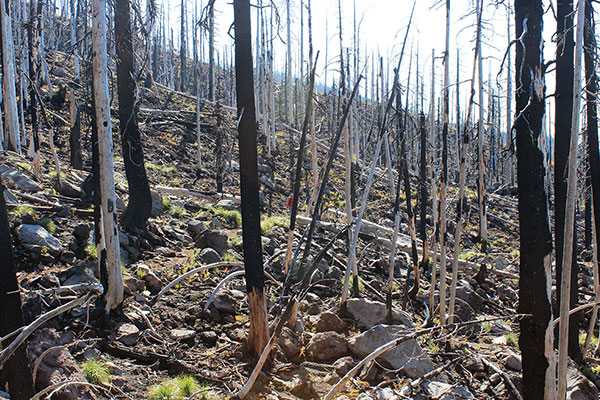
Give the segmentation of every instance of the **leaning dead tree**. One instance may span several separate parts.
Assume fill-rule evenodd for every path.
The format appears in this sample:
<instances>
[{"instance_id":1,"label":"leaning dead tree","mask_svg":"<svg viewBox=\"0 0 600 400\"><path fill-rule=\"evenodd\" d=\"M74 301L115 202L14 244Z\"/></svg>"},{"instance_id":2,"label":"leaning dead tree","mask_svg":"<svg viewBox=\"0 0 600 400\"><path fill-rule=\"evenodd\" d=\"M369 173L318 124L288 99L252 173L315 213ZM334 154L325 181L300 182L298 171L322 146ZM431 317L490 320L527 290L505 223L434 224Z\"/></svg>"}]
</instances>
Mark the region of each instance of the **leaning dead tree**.
<instances>
[{"instance_id":1,"label":"leaning dead tree","mask_svg":"<svg viewBox=\"0 0 600 400\"><path fill-rule=\"evenodd\" d=\"M519 346L522 356L523 378L523 396L527 399L553 399L555 395L555 377L551 299L551 260L552 242L548 218L547 196L544 181L545 177L544 156L537 143L542 131L545 102L544 67L542 48L542 1L515 0L515 19L516 35L519 39L516 45L515 85L516 89L516 116L513 128L516 136L517 154L517 168L520 247L519 313L530 316L521 318Z\"/></svg>"}]
</instances>

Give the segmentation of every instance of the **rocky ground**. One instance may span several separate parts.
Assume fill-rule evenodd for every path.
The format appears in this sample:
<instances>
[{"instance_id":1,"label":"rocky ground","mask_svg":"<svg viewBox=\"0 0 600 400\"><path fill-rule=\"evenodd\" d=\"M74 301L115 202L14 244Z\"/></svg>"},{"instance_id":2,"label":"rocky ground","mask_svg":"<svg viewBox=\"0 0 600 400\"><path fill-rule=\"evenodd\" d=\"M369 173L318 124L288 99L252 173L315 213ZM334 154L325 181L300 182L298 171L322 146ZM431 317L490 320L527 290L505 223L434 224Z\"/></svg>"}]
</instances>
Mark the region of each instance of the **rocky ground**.
<instances>
[{"instance_id":1,"label":"rocky ground","mask_svg":"<svg viewBox=\"0 0 600 400\"><path fill-rule=\"evenodd\" d=\"M197 174L195 120L194 99L157 87L144 89L140 115L149 178L153 189L153 213L147 233L120 232L126 298L122 310L107 321L93 304L77 307L47 323L32 336L27 346L38 391L57 384L54 399L110 398L149 399L194 398L217 399L230 397L245 384L255 362L244 350L249 320L243 275L234 275L213 298L214 289L226 276L242 270L240 210L235 196L239 195L234 116L227 108L221 109L223 125L216 130L214 108L208 104L203 111L203 169ZM320 399L354 366L380 345L415 332L421 332L366 365L335 397L341 399L518 399L521 382L517 319L518 248L516 198L498 193L490 195L490 267L484 279L473 279L484 256L477 251L477 211L471 210L464 237L456 315L460 321L482 320L453 330L423 330L439 320L423 305L429 303L429 275L424 273L416 300L405 303L406 256L397 257L393 322L386 319L384 299L389 250L385 245L392 222L392 200L386 175L381 173L371 192L366 215L365 235L359 244L360 297L349 300L344 311L338 306L347 256L346 240L338 240L319 266L311 288L302 303L295 328L285 327L271 360L260 376L249 398L266 399ZM35 178L31 161L10 151L0 154L0 175L9 189L7 198L26 323L78 295L60 288L99 283L90 197L83 184L90 171L69 169L68 127L57 116L54 121L63 186L56 191L56 171L45 135L42 147L42 172ZM285 251L288 219L285 205L290 189L287 133L277 133L280 152L268 160L261 144L260 168L264 209L263 239L269 315L272 322L280 310L283 255ZM324 246L341 226L338 212L343 210L343 169L338 163L332 174L324 222L315 239L318 245ZM583 368L571 368L569 392L572 399L598 399L597 360L590 357ZM230 196L220 197L215 194L215 135L223 135L228 160L224 191ZM581 302L589 302L594 295L589 252L581 251ZM115 168L119 206L124 207L127 193L118 135ZM58 62L52 69L56 80L75 87L83 105L83 90L70 75L68 66ZM188 276L158 298L157 294L172 280L199 266L221 262L226 264ZM84 160L89 161L88 124L84 113L83 134ZM58 105L51 112L68 120L68 104ZM402 238L409 234L405 219L401 226ZM456 190L451 188L448 198L454 202Z\"/></svg>"}]
</instances>

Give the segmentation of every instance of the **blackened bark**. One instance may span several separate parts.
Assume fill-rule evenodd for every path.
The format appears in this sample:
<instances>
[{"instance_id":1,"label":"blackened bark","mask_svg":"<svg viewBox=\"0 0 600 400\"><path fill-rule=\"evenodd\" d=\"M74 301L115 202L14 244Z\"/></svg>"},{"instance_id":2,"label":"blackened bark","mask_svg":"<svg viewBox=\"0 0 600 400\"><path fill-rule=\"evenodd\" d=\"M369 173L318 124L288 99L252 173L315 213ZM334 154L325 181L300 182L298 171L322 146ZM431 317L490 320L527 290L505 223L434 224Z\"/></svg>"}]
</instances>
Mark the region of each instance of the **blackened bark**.
<instances>
[{"instance_id":1,"label":"blackened bark","mask_svg":"<svg viewBox=\"0 0 600 400\"><path fill-rule=\"evenodd\" d=\"M116 0L114 17L115 23L115 35L117 62L117 79L119 106L119 117L124 163L129 189L129 201L121 222L123 228L130 228L145 229L147 221L151 213L152 202L148 180L144 164L143 150L137 120L137 111L135 94L137 91L135 79L135 56L133 50L129 0Z\"/></svg>"},{"instance_id":2,"label":"blackened bark","mask_svg":"<svg viewBox=\"0 0 600 400\"><path fill-rule=\"evenodd\" d=\"M31 79L29 83L29 95L30 97L29 108L31 120L31 127L34 152L37 153L39 150L40 144L38 127L37 106L36 90L37 80L36 65L35 61L37 58L35 45L38 41L35 28L36 20L38 17L37 9L35 0L30 0L30 17L28 27L29 67L29 75Z\"/></svg>"},{"instance_id":3,"label":"blackened bark","mask_svg":"<svg viewBox=\"0 0 600 400\"><path fill-rule=\"evenodd\" d=\"M588 130L588 158L590 170L590 177L592 189L592 198L594 214L594 220L596 232L600 232L600 154L598 140L597 96L598 86L598 81L595 69L595 64L594 59L597 47L594 32L595 24L593 18L593 10L591 0L586 1L586 29L584 35L584 42L586 85L586 107ZM600 241L597 237L598 243L594 243L594 247L598 250Z\"/></svg>"},{"instance_id":4,"label":"blackened bark","mask_svg":"<svg viewBox=\"0 0 600 400\"><path fill-rule=\"evenodd\" d=\"M257 160L257 127L255 106L253 68L251 37L250 8L249 0L234 0L235 47L235 68L239 147L242 225L244 262L245 268L246 287L249 295L250 319L249 347L255 355L260 355L268 338L268 330L266 326L266 312L263 316L263 310L266 306L264 300L264 288L265 280L263 268L260 221L259 186ZM258 317L265 320L258 320L252 317Z\"/></svg>"},{"instance_id":5,"label":"blackened bark","mask_svg":"<svg viewBox=\"0 0 600 400\"><path fill-rule=\"evenodd\" d=\"M517 146L517 171L519 199L520 267L518 313L532 315L521 319L519 344L522 354L523 380L523 398L528 399L545 399L546 390L551 390L546 385L546 380L550 375L554 383L554 374L549 374L550 362L545 351L547 342L551 340L551 332L552 311L550 301L550 288L546 284L551 281L550 259L552 248L552 241L548 221L547 201L544 182L545 173L544 156L537 144L542 129L545 89L543 82L542 27L542 1L515 0L515 17L516 37L522 37L521 44L516 46L516 119L514 124ZM524 22L528 31L523 36Z\"/></svg>"},{"instance_id":6,"label":"blackened bark","mask_svg":"<svg viewBox=\"0 0 600 400\"><path fill-rule=\"evenodd\" d=\"M7 209L4 198L4 185L0 179L0 261L0 277L0 332L0 338L22 327L23 323L20 294L16 274L16 268L14 260L11 239ZM25 348L21 345L0 371L0 387L4 390L4 383L8 383L8 390L13 400L29 400L34 394L31 370L27 360ZM8 339L0 344L5 348L12 340Z\"/></svg>"},{"instance_id":7,"label":"blackened bark","mask_svg":"<svg viewBox=\"0 0 600 400\"><path fill-rule=\"evenodd\" d=\"M573 0L557 0L557 26L558 40L556 60L555 133L555 145L554 149L555 163L554 185L555 201L554 207L555 221L555 241L556 277L562 277L562 263L564 243L564 227L567 185L567 167L570 145L572 114L573 105L574 53L573 26ZM581 360L581 355L578 338L579 328L581 319L580 314L575 314L570 317L569 328L569 356L575 360ZM577 279L578 271L576 257L573 257L572 262L570 304L571 309L576 307L578 299L578 290ZM561 298L561 284L557 281L557 308ZM574 230L573 246L575 255L577 245L576 230ZM556 331L558 338L558 327Z\"/></svg>"}]
</instances>

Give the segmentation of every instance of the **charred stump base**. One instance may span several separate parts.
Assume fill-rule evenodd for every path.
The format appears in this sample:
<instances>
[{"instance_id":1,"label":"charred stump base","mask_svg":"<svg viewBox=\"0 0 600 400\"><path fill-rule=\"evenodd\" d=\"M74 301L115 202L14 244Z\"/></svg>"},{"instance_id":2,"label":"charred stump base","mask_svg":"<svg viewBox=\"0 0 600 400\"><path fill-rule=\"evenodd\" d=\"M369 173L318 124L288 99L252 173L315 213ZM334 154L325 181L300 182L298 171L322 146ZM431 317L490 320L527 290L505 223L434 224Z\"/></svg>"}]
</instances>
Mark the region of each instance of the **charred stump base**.
<instances>
[{"instance_id":1,"label":"charred stump base","mask_svg":"<svg viewBox=\"0 0 600 400\"><path fill-rule=\"evenodd\" d=\"M248 337L248 351L254 358L258 359L260 356L269 339L269 329L267 319L266 299L263 291L255 288L248 293L250 327Z\"/></svg>"}]
</instances>

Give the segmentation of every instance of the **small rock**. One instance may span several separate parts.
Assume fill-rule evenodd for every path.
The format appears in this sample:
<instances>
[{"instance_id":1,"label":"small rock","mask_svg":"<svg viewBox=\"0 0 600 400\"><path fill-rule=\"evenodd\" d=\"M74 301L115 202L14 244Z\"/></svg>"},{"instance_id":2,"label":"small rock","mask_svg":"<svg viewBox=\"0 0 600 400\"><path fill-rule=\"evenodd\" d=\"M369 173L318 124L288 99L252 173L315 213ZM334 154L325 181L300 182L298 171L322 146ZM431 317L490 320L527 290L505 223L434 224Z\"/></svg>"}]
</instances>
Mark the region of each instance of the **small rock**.
<instances>
[{"instance_id":1,"label":"small rock","mask_svg":"<svg viewBox=\"0 0 600 400\"><path fill-rule=\"evenodd\" d=\"M199 248L211 248L217 251L221 256L227 251L228 247L227 243L228 239L226 233L220 230L205 230L200 234L195 242L194 247Z\"/></svg>"},{"instance_id":2,"label":"small rock","mask_svg":"<svg viewBox=\"0 0 600 400\"><path fill-rule=\"evenodd\" d=\"M130 245L130 241L128 236L127 234L123 232L119 232L119 241L121 246L128 246Z\"/></svg>"},{"instance_id":3,"label":"small rock","mask_svg":"<svg viewBox=\"0 0 600 400\"><path fill-rule=\"evenodd\" d=\"M222 259L218 252L211 248L204 248L200 253L198 257L201 263L206 264L211 264L216 263L222 261Z\"/></svg>"},{"instance_id":4,"label":"small rock","mask_svg":"<svg viewBox=\"0 0 600 400\"><path fill-rule=\"evenodd\" d=\"M23 173L10 167L6 165L0 165L0 176L8 188L29 192L37 192L43 189L32 179Z\"/></svg>"},{"instance_id":5,"label":"small rock","mask_svg":"<svg viewBox=\"0 0 600 400\"><path fill-rule=\"evenodd\" d=\"M465 367L468 371L475 372L483 372L485 369L485 367L481 359L481 358L476 357L471 360L467 361L466 365L465 363Z\"/></svg>"},{"instance_id":6,"label":"small rock","mask_svg":"<svg viewBox=\"0 0 600 400\"><path fill-rule=\"evenodd\" d=\"M208 229L208 228L207 224L203 221L197 220L192 220L188 222L187 229L195 235L198 236L204 231Z\"/></svg>"},{"instance_id":7,"label":"small rock","mask_svg":"<svg viewBox=\"0 0 600 400\"><path fill-rule=\"evenodd\" d=\"M315 327L317 332L323 332L330 331L343 332L348 328L345 322L335 314L330 312L322 312L317 318L315 323Z\"/></svg>"},{"instance_id":8,"label":"small rock","mask_svg":"<svg viewBox=\"0 0 600 400\"><path fill-rule=\"evenodd\" d=\"M301 369L298 373L293 376L290 389L290 393L299 398L304 399L309 399L314 398L316 393L314 389L311 375L306 369Z\"/></svg>"},{"instance_id":9,"label":"small rock","mask_svg":"<svg viewBox=\"0 0 600 400\"><path fill-rule=\"evenodd\" d=\"M261 176L260 179L260 181L265 187L266 188L272 191L273 191L276 189L276 185L269 177L265 176Z\"/></svg>"},{"instance_id":10,"label":"small rock","mask_svg":"<svg viewBox=\"0 0 600 400\"><path fill-rule=\"evenodd\" d=\"M217 342L218 338L218 335L213 331L203 331L198 334L201 341L206 344L210 346L215 346Z\"/></svg>"},{"instance_id":11,"label":"small rock","mask_svg":"<svg viewBox=\"0 0 600 400\"><path fill-rule=\"evenodd\" d=\"M143 264L138 264L137 266L136 275L141 277L150 293L155 294L159 292L163 288L164 284L154 273L147 265Z\"/></svg>"},{"instance_id":12,"label":"small rock","mask_svg":"<svg viewBox=\"0 0 600 400\"><path fill-rule=\"evenodd\" d=\"M76 198L84 198L85 194L81 187L77 186L65 179L62 179L60 187L58 187L58 180L53 187L62 195L67 197Z\"/></svg>"},{"instance_id":13,"label":"small rock","mask_svg":"<svg viewBox=\"0 0 600 400\"><path fill-rule=\"evenodd\" d=\"M517 371L521 371L522 369L522 364L521 357L513 353L510 353L504 362L506 367L512 370Z\"/></svg>"},{"instance_id":14,"label":"small rock","mask_svg":"<svg viewBox=\"0 0 600 400\"><path fill-rule=\"evenodd\" d=\"M175 340L181 341L185 341L194 337L196 333L194 330L182 329L172 329L170 332L170 337Z\"/></svg>"},{"instance_id":15,"label":"small rock","mask_svg":"<svg viewBox=\"0 0 600 400\"><path fill-rule=\"evenodd\" d=\"M151 212L151 216L153 217L157 217L161 215L163 211L162 198L160 195L157 191L151 191L152 205Z\"/></svg>"},{"instance_id":16,"label":"small rock","mask_svg":"<svg viewBox=\"0 0 600 400\"><path fill-rule=\"evenodd\" d=\"M143 282L131 276L127 275L123 276L123 283L125 287L127 294L132 294L136 292L141 291L143 290L145 286Z\"/></svg>"},{"instance_id":17,"label":"small rock","mask_svg":"<svg viewBox=\"0 0 600 400\"><path fill-rule=\"evenodd\" d=\"M379 324L386 323L387 321L387 314L386 305L380 302L363 299L353 298L346 301L346 309L352 318L357 322L360 327L367 329ZM413 328L414 324L409 314L403 311L393 310L392 315L393 322L402 324L409 328Z\"/></svg>"},{"instance_id":18,"label":"small rock","mask_svg":"<svg viewBox=\"0 0 600 400\"><path fill-rule=\"evenodd\" d=\"M231 170L235 172L239 172L239 169L240 167L238 162L234 160L231 160L230 162L230 166Z\"/></svg>"},{"instance_id":19,"label":"small rock","mask_svg":"<svg viewBox=\"0 0 600 400\"><path fill-rule=\"evenodd\" d=\"M220 207L226 210L232 210L236 209L236 205L234 201L229 199L223 199L219 201L218 201L215 207L219 208Z\"/></svg>"},{"instance_id":20,"label":"small rock","mask_svg":"<svg viewBox=\"0 0 600 400\"><path fill-rule=\"evenodd\" d=\"M290 360L296 360L301 351L302 347L302 342L299 336L293 332L289 327L283 327L280 338L278 341L280 347L286 356Z\"/></svg>"},{"instance_id":21,"label":"small rock","mask_svg":"<svg viewBox=\"0 0 600 400\"><path fill-rule=\"evenodd\" d=\"M474 311L478 311L481 307L483 303L483 299L477 294L471 285L466 280L462 279L458 282L459 285L456 290L456 298L460 299L466 302Z\"/></svg>"},{"instance_id":22,"label":"small rock","mask_svg":"<svg viewBox=\"0 0 600 400\"><path fill-rule=\"evenodd\" d=\"M510 262L504 257L496 257L492 262L493 267L500 270L505 270L510 266Z\"/></svg>"},{"instance_id":23,"label":"small rock","mask_svg":"<svg viewBox=\"0 0 600 400\"><path fill-rule=\"evenodd\" d=\"M213 304L218 311L223 313L234 314L236 313L236 301L232 295L229 291L221 291L216 295L214 299Z\"/></svg>"},{"instance_id":24,"label":"small rock","mask_svg":"<svg viewBox=\"0 0 600 400\"><path fill-rule=\"evenodd\" d=\"M598 400L600 394L596 386L574 367L570 366L569 365L567 373L567 400Z\"/></svg>"},{"instance_id":25,"label":"small rock","mask_svg":"<svg viewBox=\"0 0 600 400\"><path fill-rule=\"evenodd\" d=\"M400 342L393 348L382 354L378 359L385 363L393 369L402 369L410 378L419 378L431 371L434 367L429 357L420 346L415 338ZM380 324L359 335L353 337L349 339L348 344L350 351L358 357L363 358L380 346L402 337L405 333L406 327L399 325L386 325Z\"/></svg>"},{"instance_id":26,"label":"small rock","mask_svg":"<svg viewBox=\"0 0 600 400\"><path fill-rule=\"evenodd\" d=\"M366 393L362 393L355 399L358 400L373 400L373 398L367 394Z\"/></svg>"},{"instance_id":27,"label":"small rock","mask_svg":"<svg viewBox=\"0 0 600 400\"><path fill-rule=\"evenodd\" d=\"M343 376L351 369L357 364L351 356L347 356L341 358L336 361L333 365L337 374L341 377Z\"/></svg>"},{"instance_id":28,"label":"small rock","mask_svg":"<svg viewBox=\"0 0 600 400\"><path fill-rule=\"evenodd\" d=\"M450 384L436 381L427 381L422 385L425 389L433 399L442 400L453 400L476 399L474 395L467 389L465 387L454 384Z\"/></svg>"},{"instance_id":29,"label":"small rock","mask_svg":"<svg viewBox=\"0 0 600 400\"><path fill-rule=\"evenodd\" d=\"M243 329L239 328L233 329L235 330L230 331L228 336L233 340L239 342L245 341L246 335Z\"/></svg>"},{"instance_id":30,"label":"small rock","mask_svg":"<svg viewBox=\"0 0 600 400\"><path fill-rule=\"evenodd\" d=\"M314 361L329 361L336 360L341 357L346 355L348 351L348 344L345 337L335 332L324 332L322 333L318 333L312 337L307 347L307 352L308 358Z\"/></svg>"},{"instance_id":31,"label":"small rock","mask_svg":"<svg viewBox=\"0 0 600 400\"><path fill-rule=\"evenodd\" d=\"M40 253L44 247L52 255L56 256L63 251L61 242L49 233L46 229L39 225L22 224L17 229L17 235L22 245L27 249L36 253Z\"/></svg>"},{"instance_id":32,"label":"small rock","mask_svg":"<svg viewBox=\"0 0 600 400\"><path fill-rule=\"evenodd\" d=\"M90 223L81 223L76 225L73 231L74 236L83 241L87 241L91 232L94 226Z\"/></svg>"},{"instance_id":33,"label":"small rock","mask_svg":"<svg viewBox=\"0 0 600 400\"><path fill-rule=\"evenodd\" d=\"M127 346L133 346L136 344L139 333L139 329L134 324L128 323L123 323L118 327L117 332L117 340Z\"/></svg>"},{"instance_id":34,"label":"small rock","mask_svg":"<svg viewBox=\"0 0 600 400\"><path fill-rule=\"evenodd\" d=\"M395 400L399 398L394 392L391 388L384 388L382 389L378 389L376 392L377 396L377 400Z\"/></svg>"}]
</instances>

